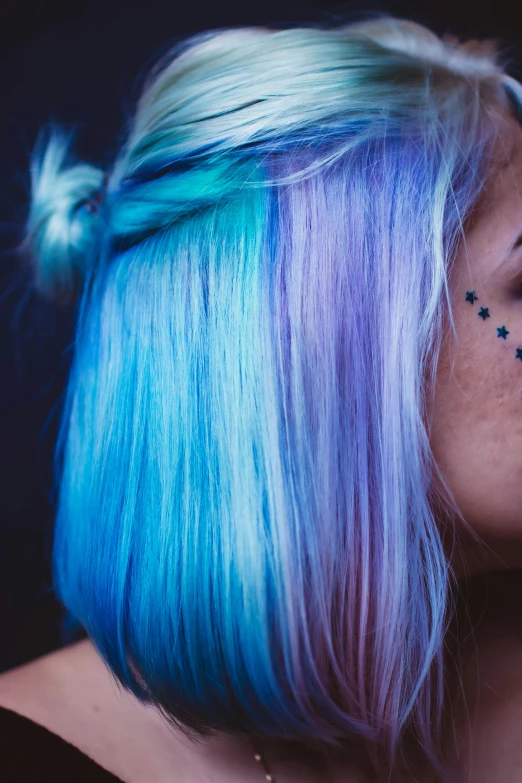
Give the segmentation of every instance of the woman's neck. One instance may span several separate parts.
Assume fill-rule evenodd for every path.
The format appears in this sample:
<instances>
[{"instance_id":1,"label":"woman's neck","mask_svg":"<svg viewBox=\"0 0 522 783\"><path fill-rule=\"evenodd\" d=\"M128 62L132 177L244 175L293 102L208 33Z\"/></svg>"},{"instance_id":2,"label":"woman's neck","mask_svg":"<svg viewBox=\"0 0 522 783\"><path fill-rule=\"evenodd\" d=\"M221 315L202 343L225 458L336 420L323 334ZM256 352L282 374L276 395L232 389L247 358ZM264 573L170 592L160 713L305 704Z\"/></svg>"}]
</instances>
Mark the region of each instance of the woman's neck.
<instances>
[{"instance_id":1,"label":"woman's neck","mask_svg":"<svg viewBox=\"0 0 522 783\"><path fill-rule=\"evenodd\" d=\"M518 780L520 759L520 723L522 714L522 570L476 574L461 584L463 594L458 606L454 627L460 626L459 634L463 642L461 653L461 684L456 695L453 724L453 736L448 735L447 758L455 773L455 782L489 783L493 780Z\"/></svg>"}]
</instances>

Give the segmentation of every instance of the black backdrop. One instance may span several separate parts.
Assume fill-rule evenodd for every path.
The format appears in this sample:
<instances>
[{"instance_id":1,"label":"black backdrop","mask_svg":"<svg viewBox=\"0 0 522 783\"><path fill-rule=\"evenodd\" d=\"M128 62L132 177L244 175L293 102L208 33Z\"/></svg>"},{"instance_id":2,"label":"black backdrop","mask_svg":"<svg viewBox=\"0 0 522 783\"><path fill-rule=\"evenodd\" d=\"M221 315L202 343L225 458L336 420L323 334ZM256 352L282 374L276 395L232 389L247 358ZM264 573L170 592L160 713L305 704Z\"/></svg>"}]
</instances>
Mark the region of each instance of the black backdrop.
<instances>
[{"instance_id":1,"label":"black backdrop","mask_svg":"<svg viewBox=\"0 0 522 783\"><path fill-rule=\"evenodd\" d=\"M72 353L73 310L49 305L32 294L11 249L19 241L26 215L28 188L27 159L39 128L51 120L78 129L75 149L83 158L105 165L112 159L123 123L131 115L138 76L162 54L171 38L202 29L229 25L311 21L335 16L345 10L382 9L426 23L437 31L477 37L499 37L513 49L512 74L522 78L522 22L515 17L516 4L497 2L484 3L448 2L330 2L249 0L243 7L225 2L176 3L159 0L92 0L83 3L72 0L3 0L0 9L0 489L0 672L61 646L59 631L60 609L51 592L50 555L54 506L51 499L52 457L61 403Z\"/></svg>"}]
</instances>

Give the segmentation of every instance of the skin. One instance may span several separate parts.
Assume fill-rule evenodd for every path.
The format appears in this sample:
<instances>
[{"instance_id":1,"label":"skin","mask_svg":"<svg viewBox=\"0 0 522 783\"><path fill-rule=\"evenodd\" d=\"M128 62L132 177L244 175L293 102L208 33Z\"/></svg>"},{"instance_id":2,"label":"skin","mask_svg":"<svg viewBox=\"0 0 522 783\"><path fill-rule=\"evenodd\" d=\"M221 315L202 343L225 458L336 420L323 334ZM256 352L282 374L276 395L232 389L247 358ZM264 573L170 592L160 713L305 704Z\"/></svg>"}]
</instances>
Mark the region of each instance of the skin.
<instances>
[{"instance_id":1,"label":"skin","mask_svg":"<svg viewBox=\"0 0 522 783\"><path fill-rule=\"evenodd\" d=\"M519 637L521 578L514 569L522 569L522 361L515 357L515 349L522 346L522 298L514 297L518 285L522 296L522 247L513 247L522 229L522 129L515 120L503 116L499 164L484 192L484 203L479 218L467 232L467 251L459 253L452 270L450 290L458 344L448 337L440 357L431 438L434 456L468 525L481 536L486 546L479 547L464 535L452 563L458 576L472 575L477 584L467 608L481 617L472 634L473 653L463 670L463 697L455 712L456 747L448 751L448 760L455 773L453 783L519 780L522 757L519 728L522 718L522 641ZM119 689L88 638L0 675L0 704L27 716L68 740L127 783L177 783L185 780L194 783L261 783L265 776L245 738L220 735L198 748L167 727L158 713ZM341 758L329 770L312 768L310 759L285 753L284 745L263 746L277 783L368 783L372 779ZM483 321L478 315L480 306L488 307L491 317ZM473 305L465 299L467 291L474 291L478 299ZM505 326L509 333L506 340L498 337L497 328ZM417 779L417 783L435 783L427 777Z\"/></svg>"},{"instance_id":2,"label":"skin","mask_svg":"<svg viewBox=\"0 0 522 783\"><path fill-rule=\"evenodd\" d=\"M522 127L509 115L503 116L498 146L499 163L484 190L478 219L466 232L467 253L463 247L455 260L450 281L450 290L457 342L449 331L441 352L438 368L431 440L432 451L465 520L483 539L488 548L482 550L463 534L465 554L455 559L454 565L458 574L522 567L522 360L516 358L516 347L522 348L522 245L514 247L522 231ZM474 292L478 299L473 304L466 300L466 292ZM505 340L498 336L497 328L503 327L509 332ZM490 316L484 320L478 315L481 307L487 308Z\"/></svg>"}]
</instances>

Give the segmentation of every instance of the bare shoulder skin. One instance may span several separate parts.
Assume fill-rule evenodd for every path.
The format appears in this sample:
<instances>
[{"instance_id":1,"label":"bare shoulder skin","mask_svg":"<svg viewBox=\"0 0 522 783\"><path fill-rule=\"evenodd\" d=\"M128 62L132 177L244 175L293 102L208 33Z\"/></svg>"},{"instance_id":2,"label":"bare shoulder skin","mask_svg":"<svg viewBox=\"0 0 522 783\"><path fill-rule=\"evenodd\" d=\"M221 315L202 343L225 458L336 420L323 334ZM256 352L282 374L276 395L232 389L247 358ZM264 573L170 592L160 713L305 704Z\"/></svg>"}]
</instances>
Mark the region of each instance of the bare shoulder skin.
<instances>
[{"instance_id":1,"label":"bare shoulder skin","mask_svg":"<svg viewBox=\"0 0 522 783\"><path fill-rule=\"evenodd\" d=\"M112 773L131 783L140 781L167 780L164 774L168 765L175 764L175 769L182 772L184 761L182 749L169 733L159 715L152 709L138 704L135 699L117 686L89 639L84 640L0 675L0 704L24 715L49 729L74 745ZM155 747L156 753L148 752ZM182 774L178 780L185 780Z\"/></svg>"}]
</instances>

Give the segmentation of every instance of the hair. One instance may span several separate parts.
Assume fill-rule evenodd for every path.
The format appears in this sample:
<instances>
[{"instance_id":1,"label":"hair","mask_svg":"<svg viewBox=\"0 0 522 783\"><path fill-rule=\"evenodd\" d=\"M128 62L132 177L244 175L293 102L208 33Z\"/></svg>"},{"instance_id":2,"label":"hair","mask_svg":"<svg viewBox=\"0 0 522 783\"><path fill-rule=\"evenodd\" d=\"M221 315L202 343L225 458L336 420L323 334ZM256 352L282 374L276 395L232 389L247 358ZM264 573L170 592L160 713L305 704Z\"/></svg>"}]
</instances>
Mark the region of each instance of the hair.
<instances>
[{"instance_id":1,"label":"hair","mask_svg":"<svg viewBox=\"0 0 522 783\"><path fill-rule=\"evenodd\" d=\"M444 545L440 509L459 517L459 510L431 454L429 438L436 369L446 319L453 326L447 278L493 164L501 111L522 95L520 83L506 73L496 43L438 36L421 24L383 14L368 19L284 27L242 27L210 30L177 41L147 74L115 162L108 172L72 158L72 134L55 127L40 134L31 157L31 203L21 253L31 259L35 285L41 294L76 306L74 354L64 400L55 455L56 505L52 585L59 600L85 629L118 682L196 741L221 730L341 747L349 739L363 742L379 774L405 774L415 745L427 763L444 775L445 639L454 610L452 568Z\"/></svg>"}]
</instances>

